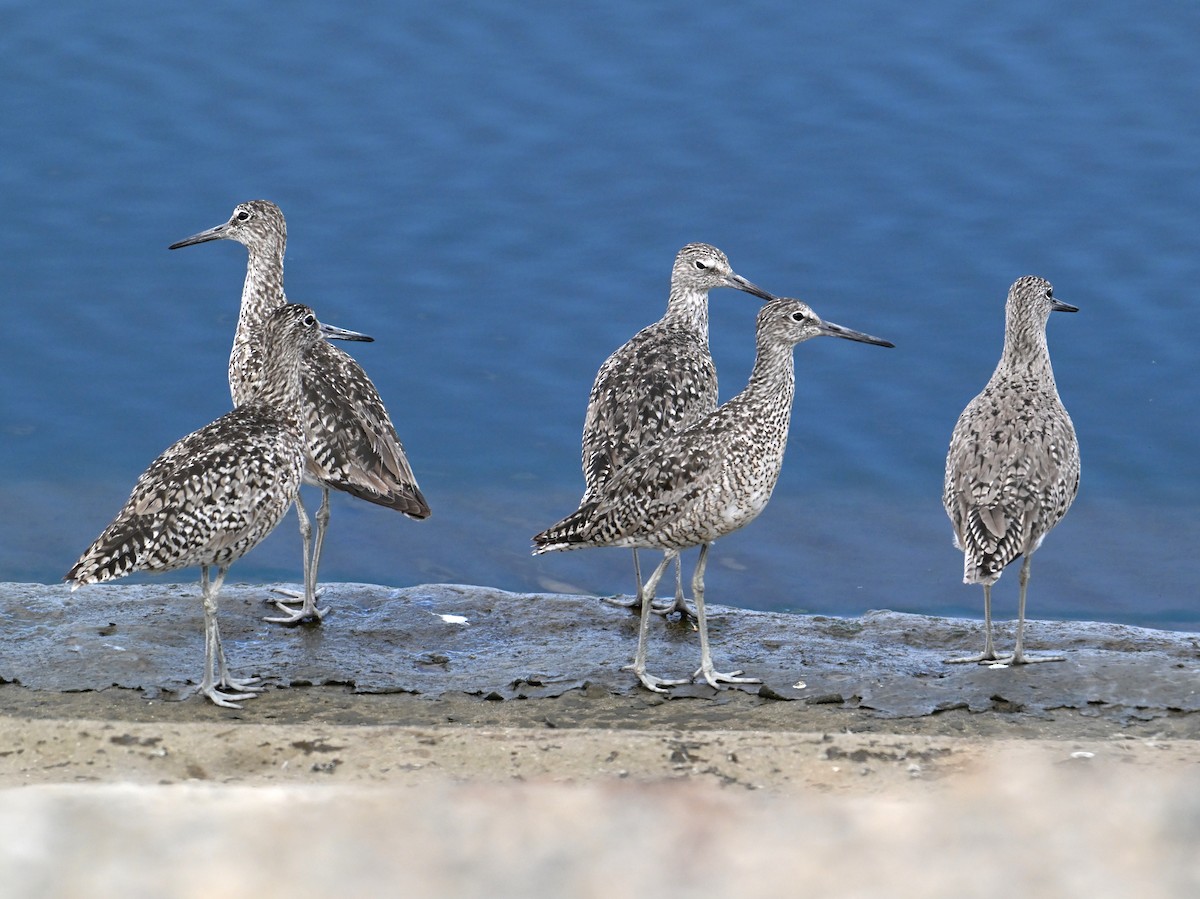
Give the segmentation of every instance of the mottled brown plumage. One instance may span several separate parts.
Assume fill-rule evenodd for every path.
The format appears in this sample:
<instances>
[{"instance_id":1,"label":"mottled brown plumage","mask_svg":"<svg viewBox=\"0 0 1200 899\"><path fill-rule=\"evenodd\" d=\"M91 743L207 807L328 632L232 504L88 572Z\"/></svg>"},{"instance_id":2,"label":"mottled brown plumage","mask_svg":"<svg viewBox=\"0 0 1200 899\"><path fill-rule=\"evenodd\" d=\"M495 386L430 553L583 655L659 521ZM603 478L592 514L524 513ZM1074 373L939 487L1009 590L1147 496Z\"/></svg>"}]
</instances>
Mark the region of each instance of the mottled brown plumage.
<instances>
[{"instance_id":1,"label":"mottled brown plumage","mask_svg":"<svg viewBox=\"0 0 1200 899\"><path fill-rule=\"evenodd\" d=\"M296 506L304 543L304 597L298 610L279 602L284 617L267 620L288 623L319 621L326 610L316 608L318 569L329 517L329 488L333 488L420 520L431 514L392 423L375 387L359 364L347 353L323 341L309 349L302 368L303 424L308 454L304 482L322 487L315 540L303 505L297 496ZM287 225L279 208L267 200L255 200L237 205L229 221L171 245L172 249L220 239L233 239L248 248L248 259L238 323L229 364L230 390L236 406L252 393L263 374L264 349L256 334L270 311L287 302L282 284Z\"/></svg>"},{"instance_id":2,"label":"mottled brown plumage","mask_svg":"<svg viewBox=\"0 0 1200 899\"><path fill-rule=\"evenodd\" d=\"M325 335L349 340L366 337L320 325L308 307L287 304L273 311L260 327L263 366L260 378L241 406L177 442L161 454L138 479L125 506L64 577L73 588L114 579L138 571L165 572L195 565L201 566L202 597L205 610L206 662L200 690L218 705L236 707L234 701L253 697L248 681L235 681L229 676L216 619L217 596L228 568L269 534L280 521L297 495L306 459L301 414L300 372L304 353ZM215 580L209 581L209 567L217 567Z\"/></svg>"},{"instance_id":3,"label":"mottled brown plumage","mask_svg":"<svg viewBox=\"0 0 1200 899\"><path fill-rule=\"evenodd\" d=\"M710 543L750 523L765 507L777 482L786 446L794 391L793 347L806 339L826 335L891 347L891 343L824 321L797 299L778 299L765 303L757 319L756 360L746 389L696 422L644 449L597 489L579 510L534 538L535 553L599 546L662 549L665 557L639 592L643 610L633 670L645 686L656 691L680 681L667 681L645 673L648 601L666 567L686 548L701 546L693 586L701 644L701 674L711 686L757 681L715 671L709 652L703 596L703 574Z\"/></svg>"},{"instance_id":4,"label":"mottled brown plumage","mask_svg":"<svg viewBox=\"0 0 1200 899\"><path fill-rule=\"evenodd\" d=\"M983 584L985 599L985 650L979 655L950 661L1004 661L1016 663L1057 660L1027 657L1023 650L1023 631L1030 560L1048 532L1063 518L1077 494L1080 475L1080 455L1073 425L1058 395L1046 340L1046 326L1051 311L1077 311L1076 307L1055 300L1051 284L1041 278L1027 275L1013 283L1007 298L1005 341L1000 361L984 390L967 405L954 427L947 458L943 502L953 527L955 546L964 552L964 582ZM991 588L1007 565L1022 556L1017 637L1013 656L1000 659L994 649L991 622Z\"/></svg>"},{"instance_id":5,"label":"mottled brown plumage","mask_svg":"<svg viewBox=\"0 0 1200 899\"><path fill-rule=\"evenodd\" d=\"M598 371L589 398L582 439L582 464L586 489L579 505L584 506L599 492L617 470L644 449L717 408L718 392L717 374L709 346L708 291L721 287L731 287L768 300L771 296L733 271L727 258L718 248L702 243L689 243L678 252L673 266L667 309L662 319L646 327L610 355ZM658 613L678 612L685 618L692 616L683 598L680 565L676 563L676 602ZM635 574L640 586L640 569L635 548ZM630 607L640 608L640 599Z\"/></svg>"}]
</instances>

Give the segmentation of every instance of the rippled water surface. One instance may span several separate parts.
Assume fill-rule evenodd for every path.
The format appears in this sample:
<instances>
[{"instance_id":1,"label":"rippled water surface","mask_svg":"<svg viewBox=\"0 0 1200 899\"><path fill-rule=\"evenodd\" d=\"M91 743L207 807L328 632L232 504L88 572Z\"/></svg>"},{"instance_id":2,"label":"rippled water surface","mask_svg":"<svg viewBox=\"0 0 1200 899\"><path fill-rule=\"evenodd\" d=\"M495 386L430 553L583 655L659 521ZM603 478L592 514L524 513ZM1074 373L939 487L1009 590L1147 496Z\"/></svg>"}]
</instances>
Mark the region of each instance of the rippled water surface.
<instances>
[{"instance_id":1,"label":"rippled water surface","mask_svg":"<svg viewBox=\"0 0 1200 899\"><path fill-rule=\"evenodd\" d=\"M238 200L269 197L288 214L287 292L332 323L372 333L378 342L353 348L390 408L435 515L423 524L337 496L322 577L400 585L430 581L613 593L633 586L627 551L603 550L530 558L528 537L573 509L582 487L577 450L588 388L606 354L662 313L673 253L693 239L720 245L740 273L778 294L801 296L829 319L894 340L894 351L827 339L797 348L798 390L788 455L773 502L757 522L717 544L707 578L712 602L852 615L873 608L979 616L980 589L965 586L939 498L946 444L958 412L987 379L999 354L1007 285L1023 273L1043 274L1081 313L1053 317L1049 336L1060 391L1076 423L1085 463L1081 496L1034 563L1030 614L1198 629L1196 364L1200 118L1200 6L1094 3L1065 12L1023 0L993 10L953 3L824 5L633 3L603 5L359 4L351 14L314 2L277 11L236 3L52 9L43 5L0 10L0 251L3 257L0 579L56 581L119 507L140 471L169 443L228 410L226 371L246 253L228 241L168 253L168 243L225 220ZM742 387L752 362L755 300L725 290L712 294L712 343L726 398ZM298 539L292 518L232 571L233 581L299 579ZM998 587L997 616L1015 614L1015 570Z\"/></svg>"}]
</instances>

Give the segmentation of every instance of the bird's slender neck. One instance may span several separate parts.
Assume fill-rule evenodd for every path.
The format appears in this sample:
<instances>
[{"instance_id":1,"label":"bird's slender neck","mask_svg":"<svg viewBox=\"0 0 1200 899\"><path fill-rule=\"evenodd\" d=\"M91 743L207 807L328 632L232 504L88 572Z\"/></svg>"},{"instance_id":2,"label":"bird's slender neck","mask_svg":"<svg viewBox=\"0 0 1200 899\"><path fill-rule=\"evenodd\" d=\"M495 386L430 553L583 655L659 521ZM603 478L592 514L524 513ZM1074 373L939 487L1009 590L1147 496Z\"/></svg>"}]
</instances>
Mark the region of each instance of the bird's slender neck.
<instances>
[{"instance_id":1,"label":"bird's slender neck","mask_svg":"<svg viewBox=\"0 0 1200 899\"><path fill-rule=\"evenodd\" d=\"M252 329L262 326L272 310L286 303L283 282L284 255L286 246L286 234L277 234L247 246L248 260L239 316L237 341L245 340Z\"/></svg>"},{"instance_id":2,"label":"bird's slender neck","mask_svg":"<svg viewBox=\"0 0 1200 899\"><path fill-rule=\"evenodd\" d=\"M756 398L766 397L783 399L785 408L789 413L795 390L794 361L794 350L793 346L775 341L758 341L755 362L746 388L742 395L750 395Z\"/></svg>"},{"instance_id":3,"label":"bird's slender neck","mask_svg":"<svg viewBox=\"0 0 1200 899\"><path fill-rule=\"evenodd\" d=\"M672 284L664 320L696 332L706 344L709 336L708 291L679 287Z\"/></svg>"},{"instance_id":4,"label":"bird's slender neck","mask_svg":"<svg viewBox=\"0 0 1200 899\"><path fill-rule=\"evenodd\" d=\"M737 423L732 426L742 432L742 439L755 448L753 464L761 469L773 483L780 470L786 446L795 391L793 348L789 345L760 342L750 379L744 390L713 414Z\"/></svg>"},{"instance_id":5,"label":"bird's slender neck","mask_svg":"<svg viewBox=\"0 0 1200 899\"><path fill-rule=\"evenodd\" d=\"M1006 326L1003 350L997 371L1026 372L1047 377L1053 382L1053 375L1046 335L1046 320L1032 313L1010 308L1006 315Z\"/></svg>"},{"instance_id":6,"label":"bird's slender neck","mask_svg":"<svg viewBox=\"0 0 1200 899\"><path fill-rule=\"evenodd\" d=\"M302 399L301 376L303 349L279 336L267 333L265 344L266 359L262 377L252 385L248 402L270 408L272 416L282 420L298 435L302 435Z\"/></svg>"}]
</instances>

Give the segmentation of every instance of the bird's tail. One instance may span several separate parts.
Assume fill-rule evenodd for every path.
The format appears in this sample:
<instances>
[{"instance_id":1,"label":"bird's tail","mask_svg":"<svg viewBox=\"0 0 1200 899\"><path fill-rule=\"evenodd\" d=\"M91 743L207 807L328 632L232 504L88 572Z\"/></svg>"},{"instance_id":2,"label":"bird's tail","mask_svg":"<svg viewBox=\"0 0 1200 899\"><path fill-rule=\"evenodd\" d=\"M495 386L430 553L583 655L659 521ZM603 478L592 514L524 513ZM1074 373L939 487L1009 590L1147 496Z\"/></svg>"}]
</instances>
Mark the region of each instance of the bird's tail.
<instances>
[{"instance_id":1,"label":"bird's tail","mask_svg":"<svg viewBox=\"0 0 1200 899\"><path fill-rule=\"evenodd\" d=\"M964 550L964 584L991 584L998 580L1005 567L1021 555L1027 537L1028 525L1020 520L1014 521L1004 515L1003 509L995 506L975 506L968 511L962 533L958 535L958 543Z\"/></svg>"},{"instance_id":2,"label":"bird's tail","mask_svg":"<svg viewBox=\"0 0 1200 899\"><path fill-rule=\"evenodd\" d=\"M594 502L582 506L568 517L533 537L533 554L578 548L584 541L585 528L595 504Z\"/></svg>"},{"instance_id":3,"label":"bird's tail","mask_svg":"<svg viewBox=\"0 0 1200 899\"><path fill-rule=\"evenodd\" d=\"M138 568L147 543L147 533L136 520L119 520L111 524L82 555L62 579L75 589L80 586L108 581L125 576Z\"/></svg>"}]
</instances>

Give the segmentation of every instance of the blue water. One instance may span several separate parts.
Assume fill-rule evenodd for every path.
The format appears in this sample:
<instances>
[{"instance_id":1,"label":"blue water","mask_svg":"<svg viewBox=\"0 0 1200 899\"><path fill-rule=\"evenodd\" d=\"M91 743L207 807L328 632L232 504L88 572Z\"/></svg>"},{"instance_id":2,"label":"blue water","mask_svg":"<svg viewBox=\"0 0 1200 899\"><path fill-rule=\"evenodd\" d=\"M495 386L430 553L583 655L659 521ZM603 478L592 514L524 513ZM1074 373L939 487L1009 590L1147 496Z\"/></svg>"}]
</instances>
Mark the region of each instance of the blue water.
<instances>
[{"instance_id":1,"label":"blue water","mask_svg":"<svg viewBox=\"0 0 1200 899\"><path fill-rule=\"evenodd\" d=\"M762 518L716 545L708 576L712 602L852 615L874 608L980 616L981 590L965 586L939 498L946 443L958 412L987 379L999 354L1006 288L1023 273L1044 274L1080 314L1055 316L1048 330L1060 390L1078 429L1085 464L1080 499L1035 560L1029 603L1033 617L1090 618L1200 630L1197 578L1197 218L1200 211L1200 5L1005 3L705 4L616 0L605 4L358 4L348 16L328 4L31 5L0 8L0 252L3 258L0 579L55 582L121 505L138 474L169 443L228 410L226 371L246 253L228 241L168 253L167 244L225 220L238 200L269 197L288 214L287 292L332 323L372 333L378 342L354 349L390 408L435 515L423 524L338 496L321 577L402 585L438 581L611 593L631 589L628 551L600 550L531 558L528 537L572 510L582 488L577 446L590 380L607 354L663 311L673 253L688 240L724 248L737 271L775 293L802 296L827 318L895 341L894 351L826 339L798 347L796 413L780 486ZM712 344L726 398L742 387L752 362L755 300L725 290L712 294ZM236 581L299 580L298 536L292 518L232 571ZM1014 615L1016 579L1011 571L997 590L997 615Z\"/></svg>"}]
</instances>

